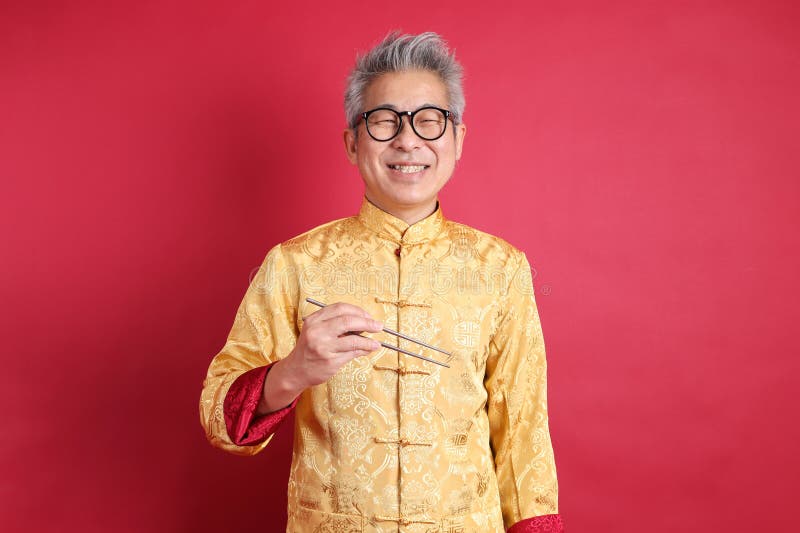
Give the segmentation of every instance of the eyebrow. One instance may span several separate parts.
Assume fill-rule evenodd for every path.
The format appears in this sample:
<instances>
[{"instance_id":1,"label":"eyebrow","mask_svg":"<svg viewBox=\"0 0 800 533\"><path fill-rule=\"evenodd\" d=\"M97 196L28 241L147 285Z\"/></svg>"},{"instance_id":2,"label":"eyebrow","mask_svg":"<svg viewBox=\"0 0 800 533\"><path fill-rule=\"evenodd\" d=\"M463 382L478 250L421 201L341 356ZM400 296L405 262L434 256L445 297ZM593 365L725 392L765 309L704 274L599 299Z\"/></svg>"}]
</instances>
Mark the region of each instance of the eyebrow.
<instances>
[{"instance_id":1,"label":"eyebrow","mask_svg":"<svg viewBox=\"0 0 800 533\"><path fill-rule=\"evenodd\" d=\"M371 109L384 108L388 108L396 111L400 111L398 107L390 103L383 103L376 106ZM437 107L437 108L441 107L440 105L426 102L416 108L414 111L426 107Z\"/></svg>"}]
</instances>

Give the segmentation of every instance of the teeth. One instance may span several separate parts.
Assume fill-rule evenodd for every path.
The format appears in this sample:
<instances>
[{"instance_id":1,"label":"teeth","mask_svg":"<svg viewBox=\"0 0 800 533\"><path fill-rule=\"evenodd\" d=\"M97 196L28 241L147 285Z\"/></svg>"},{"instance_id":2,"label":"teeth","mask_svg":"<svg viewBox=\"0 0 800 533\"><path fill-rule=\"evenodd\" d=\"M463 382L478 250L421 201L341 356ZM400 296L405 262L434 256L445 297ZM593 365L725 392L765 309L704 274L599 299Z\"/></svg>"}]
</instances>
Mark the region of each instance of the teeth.
<instances>
[{"instance_id":1,"label":"teeth","mask_svg":"<svg viewBox=\"0 0 800 533\"><path fill-rule=\"evenodd\" d=\"M413 165L415 166L407 165L391 165L392 169L400 171L404 173L411 173L420 172L426 168L424 165Z\"/></svg>"}]
</instances>

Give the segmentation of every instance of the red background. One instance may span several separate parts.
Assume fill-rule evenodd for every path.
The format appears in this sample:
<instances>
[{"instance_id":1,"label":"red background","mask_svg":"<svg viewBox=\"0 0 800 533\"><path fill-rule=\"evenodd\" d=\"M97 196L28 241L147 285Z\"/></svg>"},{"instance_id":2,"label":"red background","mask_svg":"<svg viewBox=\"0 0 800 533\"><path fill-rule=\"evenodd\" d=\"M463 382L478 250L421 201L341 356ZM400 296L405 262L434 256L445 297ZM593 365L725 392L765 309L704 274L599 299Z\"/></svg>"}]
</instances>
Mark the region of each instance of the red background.
<instances>
[{"instance_id":1,"label":"red background","mask_svg":"<svg viewBox=\"0 0 800 533\"><path fill-rule=\"evenodd\" d=\"M362 0L338 7L297 2L127 2L20 2L0 6L0 141L3 337L0 520L4 531L280 531L283 526L291 431L286 426L265 453L248 459L226 454L207 445L198 421L198 397L208 362L223 344L251 273L272 245L326 221L356 213L363 189L358 175L343 157L342 89L355 55L397 26L412 33L432 29L449 39L465 67L468 129L463 160L441 198L445 216L497 234L524 250L531 259L548 352L551 429L559 472L561 509L570 532L787 531L796 520L798 415L798 165L800 59L796 2L576 2L564 7L551 2L406 2L391 5Z\"/></svg>"}]
</instances>

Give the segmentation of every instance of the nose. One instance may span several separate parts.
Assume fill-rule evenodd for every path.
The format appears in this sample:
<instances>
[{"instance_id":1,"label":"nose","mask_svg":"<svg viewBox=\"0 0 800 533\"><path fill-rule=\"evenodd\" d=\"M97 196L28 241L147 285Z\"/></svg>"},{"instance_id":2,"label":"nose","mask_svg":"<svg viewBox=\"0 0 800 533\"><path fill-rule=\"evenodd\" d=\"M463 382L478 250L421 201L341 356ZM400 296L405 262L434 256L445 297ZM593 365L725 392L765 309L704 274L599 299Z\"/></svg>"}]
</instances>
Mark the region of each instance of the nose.
<instances>
[{"instance_id":1,"label":"nose","mask_svg":"<svg viewBox=\"0 0 800 533\"><path fill-rule=\"evenodd\" d=\"M401 123L400 130L396 136L392 140L392 145L399 150L410 151L420 146L422 140L413 130L410 117L406 116L401 117Z\"/></svg>"}]
</instances>

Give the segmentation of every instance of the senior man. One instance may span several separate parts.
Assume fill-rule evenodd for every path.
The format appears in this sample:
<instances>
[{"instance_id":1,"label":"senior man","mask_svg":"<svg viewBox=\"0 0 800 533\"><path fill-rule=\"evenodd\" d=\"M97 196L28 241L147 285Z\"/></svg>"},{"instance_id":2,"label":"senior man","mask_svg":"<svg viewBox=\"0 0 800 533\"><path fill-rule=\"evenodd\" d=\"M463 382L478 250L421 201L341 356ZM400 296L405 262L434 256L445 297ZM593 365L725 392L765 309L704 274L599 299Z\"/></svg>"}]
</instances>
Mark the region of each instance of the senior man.
<instances>
[{"instance_id":1,"label":"senior man","mask_svg":"<svg viewBox=\"0 0 800 533\"><path fill-rule=\"evenodd\" d=\"M503 240L444 218L437 196L450 177L461 154L466 130L460 65L437 34L401 35L394 33L359 59L348 80L345 103L348 126L343 135L347 157L358 169L366 187L359 214L323 225L271 248L245 295L224 348L212 360L200 399L201 421L212 444L236 454L253 455L264 449L285 415L295 410L294 450L288 489L288 532L438 532L563 531L557 505L557 481L547 417L545 348L532 286L531 269L524 253ZM412 341L386 333L384 327L410 337Z\"/></svg>"}]
</instances>

